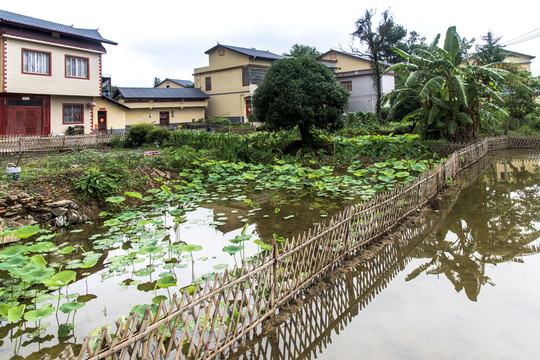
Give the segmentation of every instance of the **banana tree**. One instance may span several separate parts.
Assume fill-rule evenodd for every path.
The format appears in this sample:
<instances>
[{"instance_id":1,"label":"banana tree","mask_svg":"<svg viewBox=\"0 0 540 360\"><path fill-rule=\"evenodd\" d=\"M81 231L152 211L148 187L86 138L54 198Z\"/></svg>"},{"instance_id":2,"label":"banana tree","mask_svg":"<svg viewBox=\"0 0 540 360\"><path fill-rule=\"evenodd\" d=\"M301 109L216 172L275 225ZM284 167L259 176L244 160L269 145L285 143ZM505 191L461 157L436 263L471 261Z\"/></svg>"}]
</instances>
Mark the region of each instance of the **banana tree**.
<instances>
[{"instance_id":1,"label":"banana tree","mask_svg":"<svg viewBox=\"0 0 540 360\"><path fill-rule=\"evenodd\" d=\"M391 95L394 99L393 109L414 98L419 101L420 107L405 116L404 120L413 120L417 129L426 138L445 138L451 140L469 140L475 137L483 119L489 122L497 119L494 113L501 110L486 100L498 98L499 83L503 80L504 71L469 64L466 58L466 48L454 26L448 28L443 49L438 46L440 36L438 35L428 49L417 49L411 54L395 49L406 61L392 66L388 71L394 71L406 80L402 86L397 87Z\"/></svg>"}]
</instances>

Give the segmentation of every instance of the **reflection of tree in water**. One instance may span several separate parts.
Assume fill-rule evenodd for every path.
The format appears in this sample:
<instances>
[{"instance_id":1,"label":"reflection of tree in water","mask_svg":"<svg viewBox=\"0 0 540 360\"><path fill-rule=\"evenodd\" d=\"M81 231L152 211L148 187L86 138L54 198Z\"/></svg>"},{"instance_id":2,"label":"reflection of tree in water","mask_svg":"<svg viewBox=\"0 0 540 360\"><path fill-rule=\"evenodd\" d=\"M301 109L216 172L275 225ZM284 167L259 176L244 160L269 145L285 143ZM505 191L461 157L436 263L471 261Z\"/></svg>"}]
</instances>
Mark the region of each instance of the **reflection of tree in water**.
<instances>
[{"instance_id":1,"label":"reflection of tree in water","mask_svg":"<svg viewBox=\"0 0 540 360\"><path fill-rule=\"evenodd\" d=\"M415 258L430 258L430 261L420 266L407 276L407 280L411 280L422 273L439 275L444 274L453 284L457 292L464 290L469 300L476 301L483 285L487 283L494 285L485 273L486 264L495 265L506 262L523 262L522 257L540 252L540 247L531 243L540 237L540 231L535 226L540 210L540 195L539 191L540 173L537 166L521 166L523 160L508 161L504 160L497 163L491 163L480 177L460 193L459 199L445 220L446 227L436 232L425 240L412 255Z\"/></svg>"}]
</instances>

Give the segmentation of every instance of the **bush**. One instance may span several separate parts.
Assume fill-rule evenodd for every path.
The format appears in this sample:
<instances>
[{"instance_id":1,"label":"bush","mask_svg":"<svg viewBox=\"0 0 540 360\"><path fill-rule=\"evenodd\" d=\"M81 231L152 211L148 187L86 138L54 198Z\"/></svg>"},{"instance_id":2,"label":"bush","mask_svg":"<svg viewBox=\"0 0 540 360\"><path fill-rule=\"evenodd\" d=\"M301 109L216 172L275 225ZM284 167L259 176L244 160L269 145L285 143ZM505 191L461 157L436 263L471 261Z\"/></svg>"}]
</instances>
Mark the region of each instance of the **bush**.
<instances>
[{"instance_id":1,"label":"bush","mask_svg":"<svg viewBox=\"0 0 540 360\"><path fill-rule=\"evenodd\" d=\"M122 135L116 135L118 136L113 136L109 145L113 148L124 148L126 145L126 137L120 136Z\"/></svg>"},{"instance_id":2,"label":"bush","mask_svg":"<svg viewBox=\"0 0 540 360\"><path fill-rule=\"evenodd\" d=\"M142 145L146 142L146 138L149 133L157 127L153 125L146 123L137 124L130 127L127 134L126 139L126 147L137 147Z\"/></svg>"},{"instance_id":3,"label":"bush","mask_svg":"<svg viewBox=\"0 0 540 360\"><path fill-rule=\"evenodd\" d=\"M81 190L86 195L100 199L102 199L108 196L115 194L119 188L117 182L118 175L114 174L107 174L101 171L98 167L92 166L80 178L75 181L75 188Z\"/></svg>"},{"instance_id":4,"label":"bush","mask_svg":"<svg viewBox=\"0 0 540 360\"><path fill-rule=\"evenodd\" d=\"M156 127L146 134L145 143L161 145L165 142L170 140L172 135L171 131L167 128L163 127Z\"/></svg>"},{"instance_id":5,"label":"bush","mask_svg":"<svg viewBox=\"0 0 540 360\"><path fill-rule=\"evenodd\" d=\"M346 128L355 129L374 130L379 127L379 123L376 114L369 112L365 112L359 111L356 113L351 113L347 114L346 119Z\"/></svg>"},{"instance_id":6,"label":"bush","mask_svg":"<svg viewBox=\"0 0 540 360\"><path fill-rule=\"evenodd\" d=\"M206 123L212 125L221 125L228 126L232 124L228 118L213 118L207 120Z\"/></svg>"}]
</instances>

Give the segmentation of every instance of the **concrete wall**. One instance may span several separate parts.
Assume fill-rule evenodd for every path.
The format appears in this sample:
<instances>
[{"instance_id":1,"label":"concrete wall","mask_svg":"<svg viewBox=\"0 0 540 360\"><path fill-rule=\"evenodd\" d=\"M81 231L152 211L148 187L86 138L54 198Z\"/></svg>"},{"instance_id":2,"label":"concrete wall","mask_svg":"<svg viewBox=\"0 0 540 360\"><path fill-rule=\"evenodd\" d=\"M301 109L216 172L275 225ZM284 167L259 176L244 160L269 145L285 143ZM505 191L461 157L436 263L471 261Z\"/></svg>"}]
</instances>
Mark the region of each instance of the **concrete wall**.
<instances>
[{"instance_id":1,"label":"concrete wall","mask_svg":"<svg viewBox=\"0 0 540 360\"><path fill-rule=\"evenodd\" d=\"M350 55L344 54L340 52L334 51L330 51L322 56L320 60L332 61L336 67L341 68L336 70L336 74L343 73L353 71L362 70L366 70L370 69L371 64L370 62Z\"/></svg>"},{"instance_id":2,"label":"concrete wall","mask_svg":"<svg viewBox=\"0 0 540 360\"><path fill-rule=\"evenodd\" d=\"M62 95L91 96L100 96L101 70L101 54L77 49L36 42L10 38L4 38L6 55L6 71L4 88L6 92L13 93L41 94ZM22 72L22 53L23 49L33 50L50 53L51 75L26 74ZM69 78L65 76L65 55L88 58L88 79Z\"/></svg>"},{"instance_id":3,"label":"concrete wall","mask_svg":"<svg viewBox=\"0 0 540 360\"><path fill-rule=\"evenodd\" d=\"M337 80L340 82L351 81L352 85L352 89L349 100L350 102L348 113L361 111L366 112L374 112L376 104L377 96L375 81L371 71L359 71L357 72L351 72L344 74L338 75ZM382 91L383 95L390 92L394 89L394 75L383 75L382 82Z\"/></svg>"},{"instance_id":4,"label":"concrete wall","mask_svg":"<svg viewBox=\"0 0 540 360\"><path fill-rule=\"evenodd\" d=\"M98 120L98 111L107 111L107 129L110 133L111 129L113 133L121 132L125 132L126 124L126 115L130 110L123 107L115 103L102 98L103 97L98 97L93 100L97 105L92 109L94 122L94 125L96 125Z\"/></svg>"},{"instance_id":5,"label":"concrete wall","mask_svg":"<svg viewBox=\"0 0 540 360\"><path fill-rule=\"evenodd\" d=\"M68 127L73 127L79 125L84 125L84 134L91 134L91 123L92 115L91 110L88 104L94 100L90 97L62 96L57 96L55 95L50 97L51 125L51 134L61 133L65 133ZM83 122L79 124L63 124L63 104L80 104L83 108Z\"/></svg>"}]
</instances>

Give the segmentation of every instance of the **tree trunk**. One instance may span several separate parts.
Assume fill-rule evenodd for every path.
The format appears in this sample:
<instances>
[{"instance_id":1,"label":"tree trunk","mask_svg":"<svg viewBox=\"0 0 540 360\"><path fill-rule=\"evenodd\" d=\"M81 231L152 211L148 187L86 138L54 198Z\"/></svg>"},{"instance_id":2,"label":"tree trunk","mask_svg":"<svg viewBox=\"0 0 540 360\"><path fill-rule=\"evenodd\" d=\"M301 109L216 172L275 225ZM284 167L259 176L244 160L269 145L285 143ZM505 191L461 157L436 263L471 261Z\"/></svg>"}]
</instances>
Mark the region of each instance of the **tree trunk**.
<instances>
[{"instance_id":1,"label":"tree trunk","mask_svg":"<svg viewBox=\"0 0 540 360\"><path fill-rule=\"evenodd\" d=\"M515 117L513 116L512 115L510 121L508 121L505 125L504 135L508 135L508 131L510 127L514 122L515 121Z\"/></svg>"},{"instance_id":2,"label":"tree trunk","mask_svg":"<svg viewBox=\"0 0 540 360\"><path fill-rule=\"evenodd\" d=\"M380 67L378 61L374 61L374 67L373 65L375 76L375 83L377 95L376 104L375 108L376 114L380 124L384 124L385 123L385 119L383 119L381 110L382 100L381 102L382 94L382 77Z\"/></svg>"}]
</instances>

